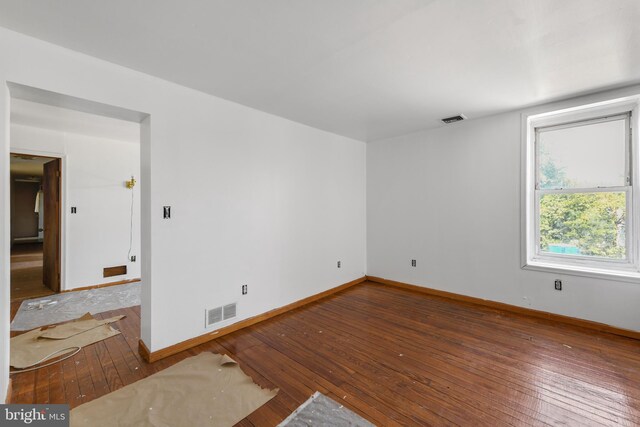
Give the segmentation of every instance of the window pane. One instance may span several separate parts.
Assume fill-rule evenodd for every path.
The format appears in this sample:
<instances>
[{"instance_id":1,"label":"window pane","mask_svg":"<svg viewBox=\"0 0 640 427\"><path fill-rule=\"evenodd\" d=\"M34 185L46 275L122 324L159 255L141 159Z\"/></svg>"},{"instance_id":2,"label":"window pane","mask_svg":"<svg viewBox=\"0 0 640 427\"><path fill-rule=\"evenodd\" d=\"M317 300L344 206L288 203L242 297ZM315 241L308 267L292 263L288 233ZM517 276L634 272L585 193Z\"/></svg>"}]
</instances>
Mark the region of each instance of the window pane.
<instances>
[{"instance_id":1,"label":"window pane","mask_svg":"<svg viewBox=\"0 0 640 427\"><path fill-rule=\"evenodd\" d=\"M540 234L540 251L544 253L604 257L614 259L626 259L625 235L626 215L626 192L606 192L604 193L546 194L541 196L539 224Z\"/></svg>"},{"instance_id":2,"label":"window pane","mask_svg":"<svg viewBox=\"0 0 640 427\"><path fill-rule=\"evenodd\" d=\"M618 186L626 186L625 153L626 123L625 119L582 125L560 129L540 130L537 149L539 158L537 179L539 189L579 188L588 188Z\"/></svg>"}]
</instances>

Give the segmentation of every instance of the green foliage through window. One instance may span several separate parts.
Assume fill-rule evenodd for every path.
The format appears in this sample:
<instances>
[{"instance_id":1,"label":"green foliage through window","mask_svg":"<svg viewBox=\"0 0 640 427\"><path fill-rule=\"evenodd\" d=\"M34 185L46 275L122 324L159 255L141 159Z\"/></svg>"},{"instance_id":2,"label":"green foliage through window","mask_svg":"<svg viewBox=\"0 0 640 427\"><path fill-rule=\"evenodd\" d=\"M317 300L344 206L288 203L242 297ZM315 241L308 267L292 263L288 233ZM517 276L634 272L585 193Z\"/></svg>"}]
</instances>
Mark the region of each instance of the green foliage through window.
<instances>
[{"instance_id":1,"label":"green foliage through window","mask_svg":"<svg viewBox=\"0 0 640 427\"><path fill-rule=\"evenodd\" d=\"M604 257L616 259L625 259L625 253L626 192L604 192L600 193L546 194L540 198L540 249L545 252L564 253L558 248L576 248L579 255Z\"/></svg>"},{"instance_id":2,"label":"green foliage through window","mask_svg":"<svg viewBox=\"0 0 640 427\"><path fill-rule=\"evenodd\" d=\"M549 189L568 188L569 186L565 171L561 168L557 166L544 150L540 149L539 158L539 169L538 186L542 189Z\"/></svg>"}]
</instances>

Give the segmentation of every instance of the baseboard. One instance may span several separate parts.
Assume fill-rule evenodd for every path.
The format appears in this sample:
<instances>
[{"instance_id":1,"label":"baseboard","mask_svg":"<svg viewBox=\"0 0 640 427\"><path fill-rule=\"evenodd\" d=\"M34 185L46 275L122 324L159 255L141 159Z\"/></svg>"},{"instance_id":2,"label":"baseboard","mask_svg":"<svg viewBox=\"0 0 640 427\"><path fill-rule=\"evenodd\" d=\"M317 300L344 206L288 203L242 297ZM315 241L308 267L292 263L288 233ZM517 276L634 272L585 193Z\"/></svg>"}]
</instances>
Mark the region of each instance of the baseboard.
<instances>
[{"instance_id":1,"label":"baseboard","mask_svg":"<svg viewBox=\"0 0 640 427\"><path fill-rule=\"evenodd\" d=\"M8 383L5 401L6 404L8 404L11 402L12 388L12 378L9 378Z\"/></svg>"},{"instance_id":2,"label":"baseboard","mask_svg":"<svg viewBox=\"0 0 640 427\"><path fill-rule=\"evenodd\" d=\"M150 351L141 339L139 341L138 351L139 353L145 361L149 362L154 361L160 359L157 359L153 360L152 356Z\"/></svg>"},{"instance_id":3,"label":"baseboard","mask_svg":"<svg viewBox=\"0 0 640 427\"><path fill-rule=\"evenodd\" d=\"M173 345L150 353L148 348L141 339L139 342L139 353L145 361L151 363L162 359L207 342L236 331L253 325L272 318L326 297L341 291L365 281L366 277L361 278L348 282L339 286L292 303L256 316L241 321L220 329Z\"/></svg>"},{"instance_id":4,"label":"baseboard","mask_svg":"<svg viewBox=\"0 0 640 427\"><path fill-rule=\"evenodd\" d=\"M134 279L122 280L118 281L105 283L96 285L89 286L70 289L61 291L60 293L74 292L79 291L89 290L119 285L131 283L140 282L141 280L139 277Z\"/></svg>"},{"instance_id":5,"label":"baseboard","mask_svg":"<svg viewBox=\"0 0 640 427\"><path fill-rule=\"evenodd\" d=\"M528 308L521 307L499 302L433 289L377 277L373 276L367 276L367 280L378 283L405 289L421 293L473 304L480 305L500 310L563 323L598 331L640 340L640 331L636 331L617 327L597 322Z\"/></svg>"}]
</instances>

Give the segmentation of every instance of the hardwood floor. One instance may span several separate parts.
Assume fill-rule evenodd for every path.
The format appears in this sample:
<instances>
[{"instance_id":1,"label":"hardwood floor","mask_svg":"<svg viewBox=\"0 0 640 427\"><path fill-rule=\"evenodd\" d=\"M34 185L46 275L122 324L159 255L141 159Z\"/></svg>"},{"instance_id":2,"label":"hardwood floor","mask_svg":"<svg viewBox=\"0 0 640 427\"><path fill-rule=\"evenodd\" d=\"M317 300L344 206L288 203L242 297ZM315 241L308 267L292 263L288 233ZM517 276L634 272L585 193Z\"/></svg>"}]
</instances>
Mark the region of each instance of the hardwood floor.
<instances>
[{"instance_id":1,"label":"hardwood floor","mask_svg":"<svg viewBox=\"0 0 640 427\"><path fill-rule=\"evenodd\" d=\"M31 244L18 244L14 245L11 251L11 300L13 301L50 295L54 293L43 284L43 247L42 243L33 243Z\"/></svg>"},{"instance_id":2,"label":"hardwood floor","mask_svg":"<svg viewBox=\"0 0 640 427\"><path fill-rule=\"evenodd\" d=\"M75 357L57 365L34 372L13 375L13 403L68 403L73 407L138 380L199 352L210 351L229 354L262 387L281 388L276 397L241 422L242 426L273 426L287 416L317 390L327 395L378 425L571 425L640 425L640 341L454 301L366 282L328 298L151 364L145 363L138 354L139 306L105 313L97 317L127 314L126 318L115 324L123 334L85 348Z\"/></svg>"}]
</instances>

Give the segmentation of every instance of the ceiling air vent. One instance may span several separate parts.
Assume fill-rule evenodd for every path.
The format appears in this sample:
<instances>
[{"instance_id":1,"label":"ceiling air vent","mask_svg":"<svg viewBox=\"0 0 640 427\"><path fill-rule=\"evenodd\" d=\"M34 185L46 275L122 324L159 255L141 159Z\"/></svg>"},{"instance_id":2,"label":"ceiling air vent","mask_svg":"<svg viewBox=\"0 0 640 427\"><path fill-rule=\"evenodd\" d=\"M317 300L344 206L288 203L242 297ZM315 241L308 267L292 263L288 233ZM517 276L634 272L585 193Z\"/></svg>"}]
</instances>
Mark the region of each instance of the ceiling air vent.
<instances>
[{"instance_id":1,"label":"ceiling air vent","mask_svg":"<svg viewBox=\"0 0 640 427\"><path fill-rule=\"evenodd\" d=\"M206 311L206 326L209 326L215 323L222 321L223 319L222 307L218 307L216 308L210 309Z\"/></svg>"},{"instance_id":2,"label":"ceiling air vent","mask_svg":"<svg viewBox=\"0 0 640 427\"><path fill-rule=\"evenodd\" d=\"M232 303L232 304L225 305L223 308L223 319L226 320L230 318L236 317L236 311L237 313L236 307L236 303Z\"/></svg>"},{"instance_id":3,"label":"ceiling air vent","mask_svg":"<svg viewBox=\"0 0 640 427\"><path fill-rule=\"evenodd\" d=\"M443 123L448 124L454 123L456 122L465 120L467 118L462 114L442 119L441 120Z\"/></svg>"}]
</instances>

